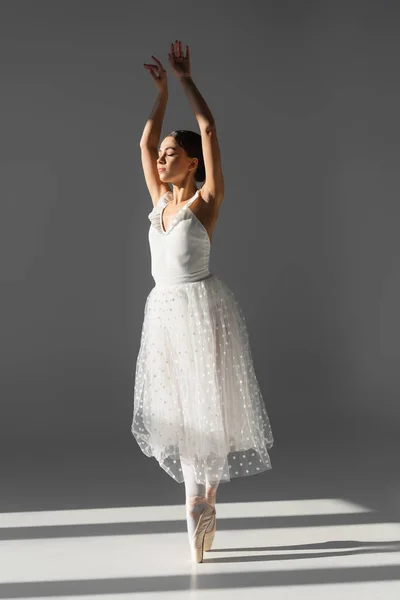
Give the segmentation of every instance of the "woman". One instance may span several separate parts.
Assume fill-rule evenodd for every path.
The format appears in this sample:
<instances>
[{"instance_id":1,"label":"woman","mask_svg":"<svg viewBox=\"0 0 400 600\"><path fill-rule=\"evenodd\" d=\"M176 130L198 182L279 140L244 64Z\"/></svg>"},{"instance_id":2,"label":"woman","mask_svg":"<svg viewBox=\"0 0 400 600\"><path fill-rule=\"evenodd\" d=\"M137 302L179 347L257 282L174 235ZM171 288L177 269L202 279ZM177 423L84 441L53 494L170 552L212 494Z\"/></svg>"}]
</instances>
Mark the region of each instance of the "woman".
<instances>
[{"instance_id":1,"label":"woman","mask_svg":"<svg viewBox=\"0 0 400 600\"><path fill-rule=\"evenodd\" d=\"M173 131L159 143L161 129L168 98L167 74L160 61L153 56L156 64L143 64L152 76L159 93L151 115L145 126L140 145L145 179L154 205L150 215L149 241L151 254L151 270L155 283L146 300L141 340L136 366L132 431L142 451L148 456L155 457L163 469L178 482L185 484L187 524L192 560L202 563L203 553L211 548L216 529L216 495L218 484L236 477L256 474L271 468L268 450L273 444L271 428L254 370L244 314L232 291L209 267L212 235L224 194L224 185L219 148L214 118L191 78L189 46L184 57L182 43L176 39L168 56L171 70L177 76L192 107L201 133L183 130ZM196 181L203 182L197 190Z\"/></svg>"}]
</instances>

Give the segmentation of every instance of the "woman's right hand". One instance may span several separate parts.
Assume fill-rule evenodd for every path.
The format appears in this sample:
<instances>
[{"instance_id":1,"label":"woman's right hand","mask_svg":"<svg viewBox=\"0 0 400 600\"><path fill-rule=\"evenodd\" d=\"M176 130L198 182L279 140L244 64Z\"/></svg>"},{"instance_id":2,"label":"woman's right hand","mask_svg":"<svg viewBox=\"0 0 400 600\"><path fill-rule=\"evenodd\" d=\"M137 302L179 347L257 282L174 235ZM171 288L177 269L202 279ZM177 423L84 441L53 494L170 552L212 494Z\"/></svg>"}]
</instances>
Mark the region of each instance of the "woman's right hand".
<instances>
[{"instance_id":1,"label":"woman's right hand","mask_svg":"<svg viewBox=\"0 0 400 600\"><path fill-rule=\"evenodd\" d=\"M144 63L144 67L149 71L156 85L157 89L161 92L167 92L168 88L167 79L167 71L163 67L160 61L152 54L152 58L156 61L156 65L152 64L148 64Z\"/></svg>"}]
</instances>

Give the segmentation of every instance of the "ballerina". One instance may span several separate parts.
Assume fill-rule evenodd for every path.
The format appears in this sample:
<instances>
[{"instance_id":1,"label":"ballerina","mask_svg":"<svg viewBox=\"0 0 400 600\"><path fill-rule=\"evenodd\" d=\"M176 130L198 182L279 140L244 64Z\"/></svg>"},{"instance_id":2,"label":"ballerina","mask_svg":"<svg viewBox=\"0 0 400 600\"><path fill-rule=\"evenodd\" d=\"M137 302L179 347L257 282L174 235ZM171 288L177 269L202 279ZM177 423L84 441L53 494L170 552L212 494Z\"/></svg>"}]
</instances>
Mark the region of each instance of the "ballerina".
<instances>
[{"instance_id":1,"label":"ballerina","mask_svg":"<svg viewBox=\"0 0 400 600\"><path fill-rule=\"evenodd\" d=\"M273 446L273 435L254 367L244 313L233 292L219 276L209 269L213 232L224 196L224 182L215 120L192 78L189 46L184 55L182 41L176 40L171 46L168 58L171 70L177 77L191 105L200 131L174 130L160 142L161 130L168 99L167 73L158 59L152 56L156 64L144 64L155 82L159 94L145 126L140 143L143 171L153 206L150 215L149 241L151 257L151 271L155 284L146 299L140 345L136 363L132 433L144 454L157 460L160 466L176 481L185 485L187 525L192 561L203 562L203 552L211 549L216 529L216 495L219 484L237 477L257 474L271 468L268 450Z\"/></svg>"}]
</instances>

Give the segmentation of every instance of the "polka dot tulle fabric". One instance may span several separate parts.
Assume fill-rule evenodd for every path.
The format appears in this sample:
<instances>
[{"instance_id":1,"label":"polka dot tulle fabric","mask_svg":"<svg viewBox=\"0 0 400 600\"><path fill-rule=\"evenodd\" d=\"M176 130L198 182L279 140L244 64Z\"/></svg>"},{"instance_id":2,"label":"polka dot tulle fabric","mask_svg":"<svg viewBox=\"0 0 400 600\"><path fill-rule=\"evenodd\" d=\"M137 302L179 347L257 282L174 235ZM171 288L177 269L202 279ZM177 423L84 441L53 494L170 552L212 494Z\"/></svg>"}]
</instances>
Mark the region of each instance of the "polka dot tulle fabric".
<instances>
[{"instance_id":1,"label":"polka dot tulle fabric","mask_svg":"<svg viewBox=\"0 0 400 600\"><path fill-rule=\"evenodd\" d=\"M166 283L164 270L162 284L153 286L146 300L139 352L137 358L134 385L134 410L131 430L144 454L155 458L166 472L179 483L183 482L181 459L192 463L198 483L226 482L236 477L253 475L271 468L268 450L273 444L273 435L260 388L254 369L245 317L239 303L231 290L216 274L210 273L201 280L182 283ZM157 244L167 239L156 230L152 241ZM181 229L181 233L190 234L190 227ZM154 217L155 209L149 216Z\"/></svg>"}]
</instances>

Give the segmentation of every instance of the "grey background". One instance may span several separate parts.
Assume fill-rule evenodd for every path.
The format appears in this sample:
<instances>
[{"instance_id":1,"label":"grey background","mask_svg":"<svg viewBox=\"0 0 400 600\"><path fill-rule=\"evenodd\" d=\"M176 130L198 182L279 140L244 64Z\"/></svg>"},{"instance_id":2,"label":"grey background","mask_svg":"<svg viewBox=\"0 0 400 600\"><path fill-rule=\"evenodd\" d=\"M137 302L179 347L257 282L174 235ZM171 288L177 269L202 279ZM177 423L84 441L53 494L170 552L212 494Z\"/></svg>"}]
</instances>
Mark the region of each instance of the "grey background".
<instances>
[{"instance_id":1,"label":"grey background","mask_svg":"<svg viewBox=\"0 0 400 600\"><path fill-rule=\"evenodd\" d=\"M225 197L214 235L211 267L234 291L246 314L255 366L275 436L271 472L221 487L221 498L315 497L335 493L394 509L400 496L397 474L400 378L399 107L399 4L391 1L303 2L171 2L2 0L0 7L0 145L1 407L0 430L2 481L8 476L1 500L3 510L33 508L177 502L184 492L151 460L142 455L131 433L133 379L146 297L153 285L147 236L152 205L142 173L139 139L156 97L156 87L143 65L154 54L166 65L170 42L177 38L190 45L193 78L210 107L217 123L225 180ZM169 73L169 101L162 135L175 128L198 128L180 83Z\"/></svg>"}]
</instances>

